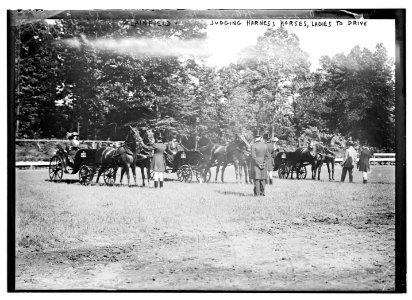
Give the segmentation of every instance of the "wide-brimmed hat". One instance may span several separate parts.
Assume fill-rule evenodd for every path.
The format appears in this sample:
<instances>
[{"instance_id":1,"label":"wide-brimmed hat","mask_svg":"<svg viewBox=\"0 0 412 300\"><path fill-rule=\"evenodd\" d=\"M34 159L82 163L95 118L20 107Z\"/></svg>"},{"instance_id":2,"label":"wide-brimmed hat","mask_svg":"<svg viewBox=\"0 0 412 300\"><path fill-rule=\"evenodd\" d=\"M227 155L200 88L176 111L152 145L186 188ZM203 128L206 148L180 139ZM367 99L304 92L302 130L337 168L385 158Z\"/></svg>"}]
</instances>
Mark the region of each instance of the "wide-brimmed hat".
<instances>
[{"instance_id":1,"label":"wide-brimmed hat","mask_svg":"<svg viewBox=\"0 0 412 300\"><path fill-rule=\"evenodd\" d=\"M277 142L279 139L277 137L273 137L272 140L272 142Z\"/></svg>"},{"instance_id":2,"label":"wide-brimmed hat","mask_svg":"<svg viewBox=\"0 0 412 300\"><path fill-rule=\"evenodd\" d=\"M177 133L176 132L172 132L172 137L175 138L177 137Z\"/></svg>"},{"instance_id":3,"label":"wide-brimmed hat","mask_svg":"<svg viewBox=\"0 0 412 300\"><path fill-rule=\"evenodd\" d=\"M264 133L263 136L264 139L268 139L269 137L268 133Z\"/></svg>"},{"instance_id":4,"label":"wide-brimmed hat","mask_svg":"<svg viewBox=\"0 0 412 300\"><path fill-rule=\"evenodd\" d=\"M78 136L80 135L76 132L73 132L72 134L73 138L74 136Z\"/></svg>"}]
</instances>

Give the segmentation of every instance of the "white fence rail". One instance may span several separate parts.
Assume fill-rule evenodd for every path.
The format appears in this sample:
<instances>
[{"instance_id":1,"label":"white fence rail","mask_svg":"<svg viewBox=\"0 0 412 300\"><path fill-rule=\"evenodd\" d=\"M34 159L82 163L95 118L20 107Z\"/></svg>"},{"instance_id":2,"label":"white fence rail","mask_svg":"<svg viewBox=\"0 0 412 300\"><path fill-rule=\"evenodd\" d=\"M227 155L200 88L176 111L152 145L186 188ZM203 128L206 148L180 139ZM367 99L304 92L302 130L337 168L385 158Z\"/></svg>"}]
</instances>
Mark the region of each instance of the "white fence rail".
<instances>
[{"instance_id":1,"label":"white fence rail","mask_svg":"<svg viewBox=\"0 0 412 300\"><path fill-rule=\"evenodd\" d=\"M386 165L384 164L391 165L395 165L396 161L396 153L375 153L371 159L370 160L370 164L373 165ZM343 159L342 157L338 157L335 159L335 163L338 164L342 163Z\"/></svg>"}]
</instances>

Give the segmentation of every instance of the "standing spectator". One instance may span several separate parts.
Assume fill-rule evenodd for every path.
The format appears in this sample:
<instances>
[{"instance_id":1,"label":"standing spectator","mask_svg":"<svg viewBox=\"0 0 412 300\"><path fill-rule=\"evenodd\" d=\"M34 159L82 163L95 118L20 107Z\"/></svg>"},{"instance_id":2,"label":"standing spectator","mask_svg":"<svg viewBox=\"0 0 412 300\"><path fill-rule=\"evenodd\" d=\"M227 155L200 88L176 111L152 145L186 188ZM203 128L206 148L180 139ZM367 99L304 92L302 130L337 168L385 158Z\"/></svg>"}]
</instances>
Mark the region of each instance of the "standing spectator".
<instances>
[{"instance_id":1,"label":"standing spectator","mask_svg":"<svg viewBox=\"0 0 412 300\"><path fill-rule=\"evenodd\" d=\"M267 170L266 163L265 163L269 155L265 143L262 142L259 131L257 130L254 135L255 136L255 140L251 147L252 166L252 170L254 182L254 196L265 196L265 181L268 175Z\"/></svg>"},{"instance_id":2,"label":"standing spectator","mask_svg":"<svg viewBox=\"0 0 412 300\"><path fill-rule=\"evenodd\" d=\"M163 143L161 134L159 133L158 133L155 138L156 142L153 145L154 152L151 167L154 172L154 187L157 188L159 184L160 188L164 187L163 186L163 174L166 170L166 168L164 154L166 150L166 145Z\"/></svg>"},{"instance_id":3,"label":"standing spectator","mask_svg":"<svg viewBox=\"0 0 412 300\"><path fill-rule=\"evenodd\" d=\"M266 166L268 173L268 180L266 180L266 182L267 184L269 180L269 184L272 185L273 183L273 169L274 163L275 149L273 144L271 140L269 139L268 134L264 134L264 140L266 144L267 150L269 154L269 155L266 159Z\"/></svg>"},{"instance_id":4,"label":"standing spectator","mask_svg":"<svg viewBox=\"0 0 412 300\"><path fill-rule=\"evenodd\" d=\"M363 146L360 155L359 160L357 166L358 164L359 172L360 170L363 174L363 183L366 184L367 182L367 174L370 170L370 165L369 161L372 156L372 152L367 146Z\"/></svg>"},{"instance_id":5,"label":"standing spectator","mask_svg":"<svg viewBox=\"0 0 412 300\"><path fill-rule=\"evenodd\" d=\"M349 182L353 182L353 169L355 165L357 155L356 151L353 147L353 145L354 145L352 141L348 141L347 143L348 147L345 151L343 160L341 166L342 164L342 169L341 182L345 182L346 174L348 171L349 175Z\"/></svg>"}]
</instances>

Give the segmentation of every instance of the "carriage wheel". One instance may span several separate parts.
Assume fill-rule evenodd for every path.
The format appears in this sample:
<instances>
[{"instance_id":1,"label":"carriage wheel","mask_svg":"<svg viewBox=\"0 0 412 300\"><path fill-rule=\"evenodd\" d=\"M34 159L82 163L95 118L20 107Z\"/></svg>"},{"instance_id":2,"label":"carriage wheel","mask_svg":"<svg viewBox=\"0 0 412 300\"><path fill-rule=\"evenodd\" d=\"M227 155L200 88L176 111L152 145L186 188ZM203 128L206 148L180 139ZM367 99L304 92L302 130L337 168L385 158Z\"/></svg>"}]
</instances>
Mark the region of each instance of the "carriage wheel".
<instances>
[{"instance_id":1,"label":"carriage wheel","mask_svg":"<svg viewBox=\"0 0 412 300\"><path fill-rule=\"evenodd\" d=\"M80 167L79 174L79 180L80 184L85 185L85 186L90 184L94 176L94 173L92 169L84 165Z\"/></svg>"},{"instance_id":2,"label":"carriage wheel","mask_svg":"<svg viewBox=\"0 0 412 300\"><path fill-rule=\"evenodd\" d=\"M290 167L289 166L285 164L281 164L279 167L278 171L278 175L280 179L287 179L289 175L290 171Z\"/></svg>"},{"instance_id":3,"label":"carriage wheel","mask_svg":"<svg viewBox=\"0 0 412 300\"><path fill-rule=\"evenodd\" d=\"M177 170L179 171L180 169L181 175L181 176L179 180L182 181L188 182L190 183L192 179L192 171L191 167L187 165L183 165Z\"/></svg>"},{"instance_id":4,"label":"carriage wheel","mask_svg":"<svg viewBox=\"0 0 412 300\"><path fill-rule=\"evenodd\" d=\"M300 179L306 179L307 173L307 171L306 166L301 166L297 173L297 178Z\"/></svg>"},{"instance_id":5,"label":"carriage wheel","mask_svg":"<svg viewBox=\"0 0 412 300\"><path fill-rule=\"evenodd\" d=\"M110 168L106 170L103 175L104 181L107 185L111 186L114 185L115 181L115 178L117 169L115 168Z\"/></svg>"},{"instance_id":6,"label":"carriage wheel","mask_svg":"<svg viewBox=\"0 0 412 300\"><path fill-rule=\"evenodd\" d=\"M62 158L58 156L54 156L50 161L49 170L49 176L51 181L54 181L59 182L62 180L63 172L63 162Z\"/></svg>"}]
</instances>

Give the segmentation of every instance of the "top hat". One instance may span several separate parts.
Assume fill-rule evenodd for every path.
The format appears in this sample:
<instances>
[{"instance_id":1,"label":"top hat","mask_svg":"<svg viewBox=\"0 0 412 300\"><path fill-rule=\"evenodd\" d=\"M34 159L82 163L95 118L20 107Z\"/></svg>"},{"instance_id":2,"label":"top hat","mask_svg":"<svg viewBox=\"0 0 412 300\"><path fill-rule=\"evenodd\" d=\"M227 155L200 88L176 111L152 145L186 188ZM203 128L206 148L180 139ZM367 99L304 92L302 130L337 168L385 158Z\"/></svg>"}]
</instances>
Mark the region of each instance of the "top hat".
<instances>
[{"instance_id":1,"label":"top hat","mask_svg":"<svg viewBox=\"0 0 412 300\"><path fill-rule=\"evenodd\" d=\"M155 138L158 139L162 139L162 135L161 132L159 132L155 134Z\"/></svg>"},{"instance_id":2,"label":"top hat","mask_svg":"<svg viewBox=\"0 0 412 300\"><path fill-rule=\"evenodd\" d=\"M258 129L257 128L254 132L254 137L260 137L260 130Z\"/></svg>"}]
</instances>

